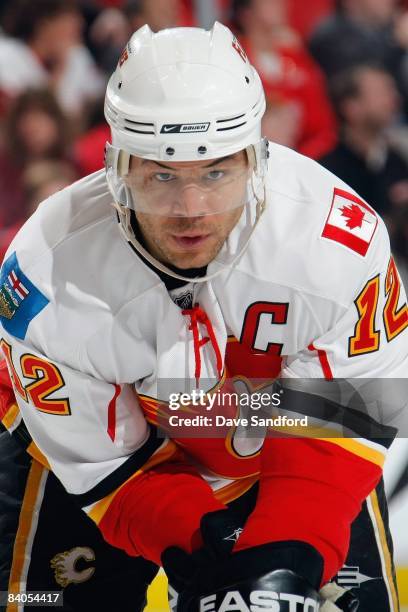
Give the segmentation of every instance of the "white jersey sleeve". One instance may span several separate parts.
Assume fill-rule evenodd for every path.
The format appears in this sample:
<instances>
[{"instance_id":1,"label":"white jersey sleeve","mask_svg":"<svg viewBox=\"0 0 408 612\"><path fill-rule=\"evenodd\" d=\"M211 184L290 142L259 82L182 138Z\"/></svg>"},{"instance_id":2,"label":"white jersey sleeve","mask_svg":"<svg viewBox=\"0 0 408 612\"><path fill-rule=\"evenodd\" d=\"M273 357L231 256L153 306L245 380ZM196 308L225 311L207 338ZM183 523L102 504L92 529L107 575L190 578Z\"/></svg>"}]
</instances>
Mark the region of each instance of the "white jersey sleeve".
<instances>
[{"instance_id":1,"label":"white jersey sleeve","mask_svg":"<svg viewBox=\"0 0 408 612\"><path fill-rule=\"evenodd\" d=\"M132 289L119 275L127 254L130 267L139 263L119 234L103 173L96 173L50 198L24 226L8 250L1 271L0 291L1 345L14 386L19 412L8 418L8 429L12 432L24 423L45 461L72 495L86 495L86 500L96 501L117 488L139 469L154 453L167 445L165 438L158 438L140 408L134 382L151 371L151 361L142 338L139 343L136 326L129 332L127 328L139 290L144 291L141 275L124 270L124 274L138 279Z\"/></svg>"},{"instance_id":2,"label":"white jersey sleeve","mask_svg":"<svg viewBox=\"0 0 408 612\"><path fill-rule=\"evenodd\" d=\"M139 469L156 450L165 444L165 440L154 437L140 409L134 388L127 384L111 384L52 360L14 338L9 343L3 335L1 344L9 366L21 415L13 424L11 431L20 425L21 416L39 449L46 457L50 467L64 484L68 492L78 496L87 493L89 500L99 499L121 484Z\"/></svg>"}]
</instances>

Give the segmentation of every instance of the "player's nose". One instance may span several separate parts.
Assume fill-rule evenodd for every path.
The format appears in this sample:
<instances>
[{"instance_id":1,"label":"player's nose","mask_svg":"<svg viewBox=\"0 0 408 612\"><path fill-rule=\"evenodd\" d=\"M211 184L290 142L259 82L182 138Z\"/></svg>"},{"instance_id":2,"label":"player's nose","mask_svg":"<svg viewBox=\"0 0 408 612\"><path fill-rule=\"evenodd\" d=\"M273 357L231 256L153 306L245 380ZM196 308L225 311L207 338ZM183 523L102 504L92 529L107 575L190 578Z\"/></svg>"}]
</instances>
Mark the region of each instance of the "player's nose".
<instances>
[{"instance_id":1,"label":"player's nose","mask_svg":"<svg viewBox=\"0 0 408 612\"><path fill-rule=\"evenodd\" d=\"M175 210L176 214L188 217L197 217L209 214L209 194L198 186L192 183L184 186L182 190L181 190L177 199Z\"/></svg>"}]
</instances>

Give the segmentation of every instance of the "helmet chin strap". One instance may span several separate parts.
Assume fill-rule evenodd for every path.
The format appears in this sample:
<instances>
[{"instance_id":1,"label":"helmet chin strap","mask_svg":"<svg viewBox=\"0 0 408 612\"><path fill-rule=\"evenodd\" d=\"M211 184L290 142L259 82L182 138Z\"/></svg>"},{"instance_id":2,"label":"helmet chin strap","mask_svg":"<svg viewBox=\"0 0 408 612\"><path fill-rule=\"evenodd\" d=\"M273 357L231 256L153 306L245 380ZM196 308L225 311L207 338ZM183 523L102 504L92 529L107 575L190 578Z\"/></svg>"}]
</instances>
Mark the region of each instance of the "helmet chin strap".
<instances>
[{"instance_id":1,"label":"helmet chin strap","mask_svg":"<svg viewBox=\"0 0 408 612\"><path fill-rule=\"evenodd\" d=\"M217 276L227 268L236 263L248 247L249 241L265 209L265 192L264 196L261 200L256 194L256 211L255 220L247 238L242 247L233 260L232 264L224 265L218 270L211 274L200 277L192 278L178 274L166 266L151 255L136 238L131 225L131 209L123 206L115 202L112 204L119 216L119 226L126 240L151 264L157 269L166 274L176 279L185 281L187 283L203 283Z\"/></svg>"}]
</instances>

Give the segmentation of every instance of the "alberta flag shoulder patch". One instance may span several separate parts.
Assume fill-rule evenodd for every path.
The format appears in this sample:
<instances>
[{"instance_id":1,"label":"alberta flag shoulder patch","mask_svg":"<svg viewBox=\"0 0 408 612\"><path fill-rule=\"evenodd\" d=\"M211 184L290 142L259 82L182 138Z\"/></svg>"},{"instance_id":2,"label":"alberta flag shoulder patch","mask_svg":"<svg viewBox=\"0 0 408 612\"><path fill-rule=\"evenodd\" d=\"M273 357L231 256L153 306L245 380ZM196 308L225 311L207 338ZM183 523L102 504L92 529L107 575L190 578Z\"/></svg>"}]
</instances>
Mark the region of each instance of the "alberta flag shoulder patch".
<instances>
[{"instance_id":1,"label":"alberta flag shoulder patch","mask_svg":"<svg viewBox=\"0 0 408 612\"><path fill-rule=\"evenodd\" d=\"M24 339L30 322L49 302L49 301L33 283L28 278L22 271L15 252L13 252L3 264L0 274L0 321L5 330L17 338Z\"/></svg>"},{"instance_id":2,"label":"alberta flag shoulder patch","mask_svg":"<svg viewBox=\"0 0 408 612\"><path fill-rule=\"evenodd\" d=\"M331 208L321 235L324 238L335 241L347 247L362 256L366 255L378 225L378 218L374 210L366 203L355 195L335 187Z\"/></svg>"}]
</instances>

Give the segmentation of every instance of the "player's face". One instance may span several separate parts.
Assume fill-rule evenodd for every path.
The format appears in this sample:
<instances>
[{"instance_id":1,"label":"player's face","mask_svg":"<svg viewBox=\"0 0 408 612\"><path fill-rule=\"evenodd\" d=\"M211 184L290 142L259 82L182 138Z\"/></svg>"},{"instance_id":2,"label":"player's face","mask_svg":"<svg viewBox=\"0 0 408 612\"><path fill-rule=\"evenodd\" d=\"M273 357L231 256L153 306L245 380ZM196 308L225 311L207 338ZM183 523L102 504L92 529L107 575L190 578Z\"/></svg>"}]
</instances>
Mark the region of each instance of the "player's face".
<instances>
[{"instance_id":1,"label":"player's face","mask_svg":"<svg viewBox=\"0 0 408 612\"><path fill-rule=\"evenodd\" d=\"M151 160L132 159L130 175L137 175L137 180L145 185L144 194L149 191L149 186L153 183L150 193L155 195L149 201L152 213L146 212L146 208L135 213L148 249L153 256L164 264L169 264L181 269L198 268L206 265L215 258L230 233L240 218L245 202L249 169L246 152L242 151L227 158L200 162L179 162L162 164ZM164 209L170 214L162 214ZM154 214L155 208L160 214ZM224 177L234 177L228 180Z\"/></svg>"}]
</instances>

